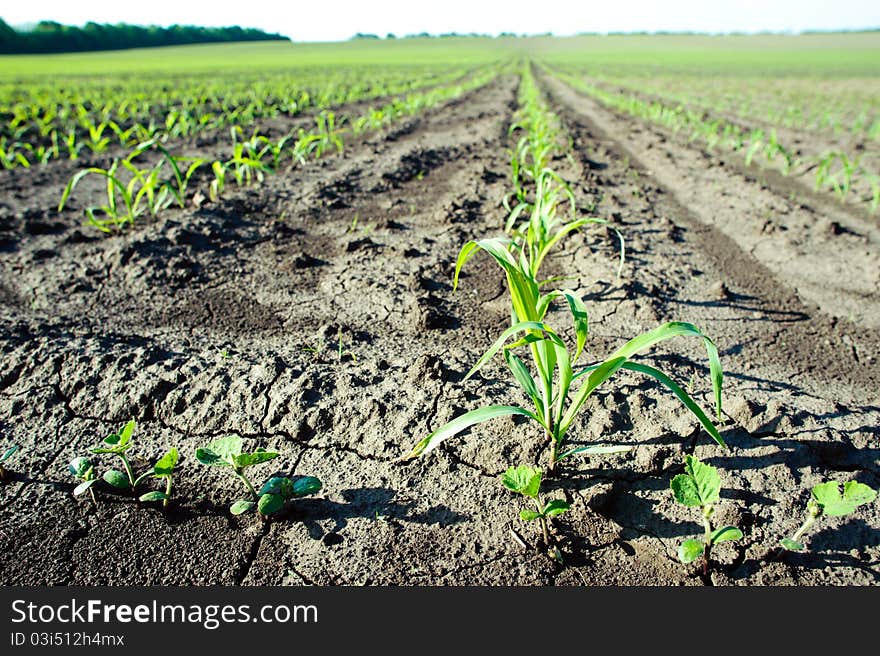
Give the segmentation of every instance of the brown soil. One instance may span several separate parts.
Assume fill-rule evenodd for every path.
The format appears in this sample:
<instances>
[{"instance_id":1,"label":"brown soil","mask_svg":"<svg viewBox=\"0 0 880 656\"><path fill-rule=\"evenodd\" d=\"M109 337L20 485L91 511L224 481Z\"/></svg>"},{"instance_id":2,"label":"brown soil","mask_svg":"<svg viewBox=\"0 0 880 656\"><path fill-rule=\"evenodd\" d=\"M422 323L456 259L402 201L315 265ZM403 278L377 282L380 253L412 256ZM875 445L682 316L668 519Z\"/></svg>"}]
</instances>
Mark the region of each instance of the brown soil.
<instances>
[{"instance_id":1,"label":"brown soil","mask_svg":"<svg viewBox=\"0 0 880 656\"><path fill-rule=\"evenodd\" d=\"M111 237L82 226L78 209L53 211L70 171L62 165L36 169L37 179L4 173L0 209L0 436L23 447L0 491L0 581L5 584L388 584L585 585L648 584L877 584L880 514L876 502L851 518L825 521L809 538L809 552L769 562L768 553L801 522L809 487L830 477L878 486L878 250L875 232L856 217L788 200L788 193L595 105L557 82L541 78L574 141L575 158L555 163L572 180L581 203L614 222L627 238L628 257L622 278L615 278L616 243L605 230L586 231L569 241L545 266L585 296L593 326L587 357L595 361L638 332L670 319L695 322L719 344L725 369L726 450L713 445L677 400L642 377L623 375L591 400L573 439L633 444L629 454L569 461L547 487L572 502L572 511L554 522L564 564L536 552L537 529L518 520L520 501L499 485L498 475L511 464L543 462L547 452L530 424L498 419L416 461L399 461L424 434L469 408L524 400L496 362L465 384L461 378L509 320L503 280L487 257L468 262L459 292L450 291L455 256L468 239L499 234L508 182L507 129L515 107L516 79L508 77L417 118L348 144L344 154L269 177L261 187L231 192L223 202L169 212ZM98 507L74 498L66 464L132 416L139 420L135 452L152 459L173 443L182 451L174 504L167 514L100 489ZM229 433L283 454L261 471L318 475L325 488L270 522L230 516L226 507L241 494L237 483L195 463L194 448ZM718 519L742 527L745 540L717 548L716 565L707 581L675 559L678 542L701 533L697 515L674 504L668 485L688 452L719 466L724 484ZM705 359L697 345L681 340L645 356L681 380L709 407ZM568 325L561 308L548 317L552 324Z\"/></svg>"}]
</instances>

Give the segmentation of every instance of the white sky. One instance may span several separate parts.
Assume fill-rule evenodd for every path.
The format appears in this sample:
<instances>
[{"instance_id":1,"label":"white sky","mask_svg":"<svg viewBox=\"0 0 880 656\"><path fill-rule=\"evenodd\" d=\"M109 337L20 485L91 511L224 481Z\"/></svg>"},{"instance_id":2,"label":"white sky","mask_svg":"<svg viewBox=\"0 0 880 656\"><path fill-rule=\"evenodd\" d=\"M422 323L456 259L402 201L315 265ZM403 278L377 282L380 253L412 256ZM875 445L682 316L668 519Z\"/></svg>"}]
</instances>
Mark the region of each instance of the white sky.
<instances>
[{"instance_id":1,"label":"white sky","mask_svg":"<svg viewBox=\"0 0 880 656\"><path fill-rule=\"evenodd\" d=\"M357 32L402 35L410 33L476 32L494 35L502 31L531 34L549 32L561 36L579 32L685 30L717 32L726 31L800 31L806 29L828 29L880 27L880 0L551 0L441 0L437 2L422 0L263 0L256 2L207 2L203 0L147 0L135 3L116 0L41 0L37 2L5 0L0 16L12 26L46 19L79 26L92 19L96 22L169 25L174 23L210 26L238 25L279 32L296 40L316 41L345 40Z\"/></svg>"}]
</instances>

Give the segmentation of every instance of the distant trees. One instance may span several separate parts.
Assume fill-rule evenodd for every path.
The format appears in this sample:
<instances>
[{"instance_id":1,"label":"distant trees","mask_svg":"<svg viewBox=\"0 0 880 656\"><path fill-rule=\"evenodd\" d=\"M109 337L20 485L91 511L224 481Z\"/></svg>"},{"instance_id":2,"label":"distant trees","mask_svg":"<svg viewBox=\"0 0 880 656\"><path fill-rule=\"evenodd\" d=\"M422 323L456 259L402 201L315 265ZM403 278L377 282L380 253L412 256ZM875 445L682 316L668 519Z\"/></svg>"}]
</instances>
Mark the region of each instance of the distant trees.
<instances>
[{"instance_id":1,"label":"distant trees","mask_svg":"<svg viewBox=\"0 0 880 656\"><path fill-rule=\"evenodd\" d=\"M271 34L257 29L234 26L221 28L174 25L167 28L155 26L138 26L121 23L113 25L89 22L83 27L63 25L53 21L41 21L31 31L17 32L0 18L0 53L8 54L77 52L206 43L278 40L290 40L279 34Z\"/></svg>"}]
</instances>

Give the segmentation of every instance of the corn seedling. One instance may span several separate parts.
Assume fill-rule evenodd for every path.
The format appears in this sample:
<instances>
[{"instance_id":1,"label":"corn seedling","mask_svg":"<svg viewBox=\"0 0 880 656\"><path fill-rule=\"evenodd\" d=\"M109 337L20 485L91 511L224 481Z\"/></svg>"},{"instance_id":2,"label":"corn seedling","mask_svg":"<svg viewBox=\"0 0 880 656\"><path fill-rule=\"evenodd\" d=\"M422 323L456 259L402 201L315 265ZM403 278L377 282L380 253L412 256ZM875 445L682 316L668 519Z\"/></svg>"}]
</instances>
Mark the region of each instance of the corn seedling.
<instances>
[{"instance_id":1,"label":"corn seedling","mask_svg":"<svg viewBox=\"0 0 880 656\"><path fill-rule=\"evenodd\" d=\"M843 202L851 189L853 177L859 164L859 158L852 159L842 152L837 154L837 156L841 164L841 169L831 176L830 181L833 189L839 200Z\"/></svg>"},{"instance_id":2,"label":"corn seedling","mask_svg":"<svg viewBox=\"0 0 880 656\"><path fill-rule=\"evenodd\" d=\"M57 210L62 211L68 199L79 182L88 174L95 174L106 178L106 190L107 204L99 207L87 207L85 211L90 223L103 232L110 232L111 227L117 227L133 221L140 213L139 209L135 204L135 187L138 181L136 177L132 179L126 184L116 175L119 167L119 160L114 160L109 169L102 169L98 167L91 167L80 171L72 177L65 188ZM120 208L117 194L121 199L124 207L124 211Z\"/></svg>"},{"instance_id":3,"label":"corn seedling","mask_svg":"<svg viewBox=\"0 0 880 656\"><path fill-rule=\"evenodd\" d=\"M100 154L106 150L110 143L110 139L102 135L109 124L103 122L99 124L94 124L87 121L84 125L88 133L88 139L83 143L95 154Z\"/></svg>"},{"instance_id":4,"label":"corn seedling","mask_svg":"<svg viewBox=\"0 0 880 656\"><path fill-rule=\"evenodd\" d=\"M268 151L265 145L266 138L256 134L252 135L251 139L246 141L239 141L237 136L241 134L241 128L237 126L231 129L233 142L233 152L232 157L222 164L227 171L231 171L238 185L250 186L255 183L262 183L266 174L272 171L271 167L262 160Z\"/></svg>"},{"instance_id":5,"label":"corn seedling","mask_svg":"<svg viewBox=\"0 0 880 656\"><path fill-rule=\"evenodd\" d=\"M26 168L30 168L30 163L21 150L22 144L18 143L8 144L6 137L0 138L0 162L6 170L10 170L20 166Z\"/></svg>"},{"instance_id":6,"label":"corn seedling","mask_svg":"<svg viewBox=\"0 0 880 656\"><path fill-rule=\"evenodd\" d=\"M875 214L880 206L880 176L871 174L868 179L871 189L871 197L870 212Z\"/></svg>"},{"instance_id":7,"label":"corn seedling","mask_svg":"<svg viewBox=\"0 0 880 656\"><path fill-rule=\"evenodd\" d=\"M501 477L501 482L507 489L531 499L535 505L535 510L523 509L520 513L520 518L527 522L539 520L545 547L549 548L551 544L549 529L549 519L569 510L570 504L560 499L554 499L544 502L540 494L540 487L542 479L542 469L526 466L510 467Z\"/></svg>"},{"instance_id":8,"label":"corn seedling","mask_svg":"<svg viewBox=\"0 0 880 656\"><path fill-rule=\"evenodd\" d=\"M780 543L783 550L794 551L803 551L807 548L802 542L803 537L819 518L825 516L834 517L852 514L859 506L873 502L878 493L867 485L854 481L848 481L843 486L843 494L841 494L839 483L834 480L814 486L811 491L811 498L807 505L807 516L800 528L791 537L782 539Z\"/></svg>"},{"instance_id":9,"label":"corn seedling","mask_svg":"<svg viewBox=\"0 0 880 656\"><path fill-rule=\"evenodd\" d=\"M587 314L582 301L571 290L550 293L534 303L523 303L523 296L513 302L518 316L522 312L535 318L517 323L505 330L463 379L468 380L501 350L511 373L533 403L534 411L519 406L495 405L469 411L428 435L417 444L408 457L413 458L433 450L447 439L475 425L497 417L516 415L527 417L541 426L551 446L548 468L552 473L559 461L576 454L599 454L626 451L629 447L596 445L563 450L567 435L584 404L597 388L623 368L653 377L673 392L695 416L718 444L725 445L718 431L702 410L685 391L660 370L630 360L633 356L655 344L677 336L692 336L700 338L707 350L718 415L720 420L722 374L716 347L711 340L690 323L670 322L631 340L602 362L583 368L576 373L573 367L582 353L588 333ZM565 297L573 317L576 336L576 347L572 353L554 330L540 320L555 296ZM523 360L512 351L523 347L530 349L537 376L537 381ZM510 267L513 289L518 290L523 277L516 267ZM537 299L537 285L524 285L526 293ZM520 337L510 345L506 343L514 336ZM572 385L586 376L577 389Z\"/></svg>"},{"instance_id":10,"label":"corn seedling","mask_svg":"<svg viewBox=\"0 0 880 656\"><path fill-rule=\"evenodd\" d=\"M73 160L77 160L80 152L84 146L84 144L77 140L77 136L75 130L70 130L65 136L64 144L67 150L68 159Z\"/></svg>"},{"instance_id":11,"label":"corn seedling","mask_svg":"<svg viewBox=\"0 0 880 656\"><path fill-rule=\"evenodd\" d=\"M226 181L226 175L227 169L225 164L220 161L213 161L211 166L214 177L211 181L209 187L209 197L211 201L216 202L224 192Z\"/></svg>"},{"instance_id":12,"label":"corn seedling","mask_svg":"<svg viewBox=\"0 0 880 656\"><path fill-rule=\"evenodd\" d=\"M124 147L129 147L137 144L138 143L134 136L136 130L135 126L124 130L117 122L110 120L108 125L116 136L120 144Z\"/></svg>"},{"instance_id":13,"label":"corn seedling","mask_svg":"<svg viewBox=\"0 0 880 656\"><path fill-rule=\"evenodd\" d=\"M260 448L251 453L243 453L241 437L231 436L213 441L205 447L196 450L196 458L202 465L231 469L234 476L244 484L250 494L250 499L237 500L230 507L230 512L236 516L255 509L264 517L277 513L291 500L316 493L321 489L321 483L316 477L299 477L292 479L285 477L272 477L265 482L258 493L244 471L249 467L264 463L277 458L280 454L273 452L268 452Z\"/></svg>"},{"instance_id":14,"label":"corn seedling","mask_svg":"<svg viewBox=\"0 0 880 656\"><path fill-rule=\"evenodd\" d=\"M693 539L686 540L679 546L678 555L682 563L690 564L703 555L703 576L709 576L711 550L715 544L742 539L743 535L740 529L732 526L724 526L713 530L711 518L714 513L714 507L720 500L721 481L716 468L702 462L688 454L685 458L685 473L675 476L671 482L671 488L676 501L688 507L699 507L701 511L704 528L703 540Z\"/></svg>"},{"instance_id":15,"label":"corn seedling","mask_svg":"<svg viewBox=\"0 0 880 656\"><path fill-rule=\"evenodd\" d=\"M751 133L749 140L749 144L745 154L745 162L747 166L750 166L754 157L764 146L764 135L763 131L758 130Z\"/></svg>"},{"instance_id":16,"label":"corn seedling","mask_svg":"<svg viewBox=\"0 0 880 656\"><path fill-rule=\"evenodd\" d=\"M337 120L334 112L324 110L316 118L316 138L313 142L312 151L315 158L320 158L329 148L335 148L338 153L342 153L344 148L342 134L346 131L337 127ZM345 121L339 120L340 125Z\"/></svg>"},{"instance_id":17,"label":"corn seedling","mask_svg":"<svg viewBox=\"0 0 880 656\"><path fill-rule=\"evenodd\" d=\"M205 163L204 159L196 157L174 157L159 141L153 141L139 146L140 152L151 146L159 150L163 157L169 164L172 170L174 178L174 185L168 184L166 185L181 209L185 207L187 189L192 175ZM185 164L185 170L180 167Z\"/></svg>"},{"instance_id":18,"label":"corn seedling","mask_svg":"<svg viewBox=\"0 0 880 656\"><path fill-rule=\"evenodd\" d=\"M7 478L8 470L5 463L12 458L12 457L19 449L19 445L12 445L5 450L0 457L0 481L3 481Z\"/></svg>"},{"instance_id":19,"label":"corn seedling","mask_svg":"<svg viewBox=\"0 0 880 656\"><path fill-rule=\"evenodd\" d=\"M543 169L537 176L533 203L522 202L511 210L504 229L514 237L510 247L511 251L520 253L520 266L527 267L533 279L537 278L539 269L550 250L569 234L588 224L608 224L606 220L594 217L574 219L567 222L557 214L559 205L567 200L570 204L572 215L575 211L575 200L570 188L553 170ZM456 273L475 251L473 245L479 242L470 242L460 254ZM625 254L623 239L619 232L612 228L620 240L620 260L618 276L622 270ZM543 281L538 285L544 285L548 281ZM524 218L526 211L529 215Z\"/></svg>"}]
</instances>

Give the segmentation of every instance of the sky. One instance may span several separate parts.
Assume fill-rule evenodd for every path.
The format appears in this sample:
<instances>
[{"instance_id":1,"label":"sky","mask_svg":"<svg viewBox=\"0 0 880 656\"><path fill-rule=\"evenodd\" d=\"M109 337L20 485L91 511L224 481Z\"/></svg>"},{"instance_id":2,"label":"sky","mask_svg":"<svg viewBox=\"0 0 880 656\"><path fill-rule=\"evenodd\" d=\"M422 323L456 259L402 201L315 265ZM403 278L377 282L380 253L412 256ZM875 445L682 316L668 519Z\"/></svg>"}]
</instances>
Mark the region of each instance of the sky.
<instances>
[{"instance_id":1,"label":"sky","mask_svg":"<svg viewBox=\"0 0 880 656\"><path fill-rule=\"evenodd\" d=\"M700 31L713 32L800 31L810 29L854 29L880 26L880 0L561 0L443 0L434 3L421 0L301 0L222 3L199 0L150 0L146 2L120 2L116 0L41 0L37 2L7 2L0 10L0 16L12 26L49 20L78 26L88 22L170 25L174 24L253 27L282 34L298 41L332 41L349 39L354 33L395 34L458 32L536 34L550 32L559 36L583 32L634 31Z\"/></svg>"}]
</instances>

